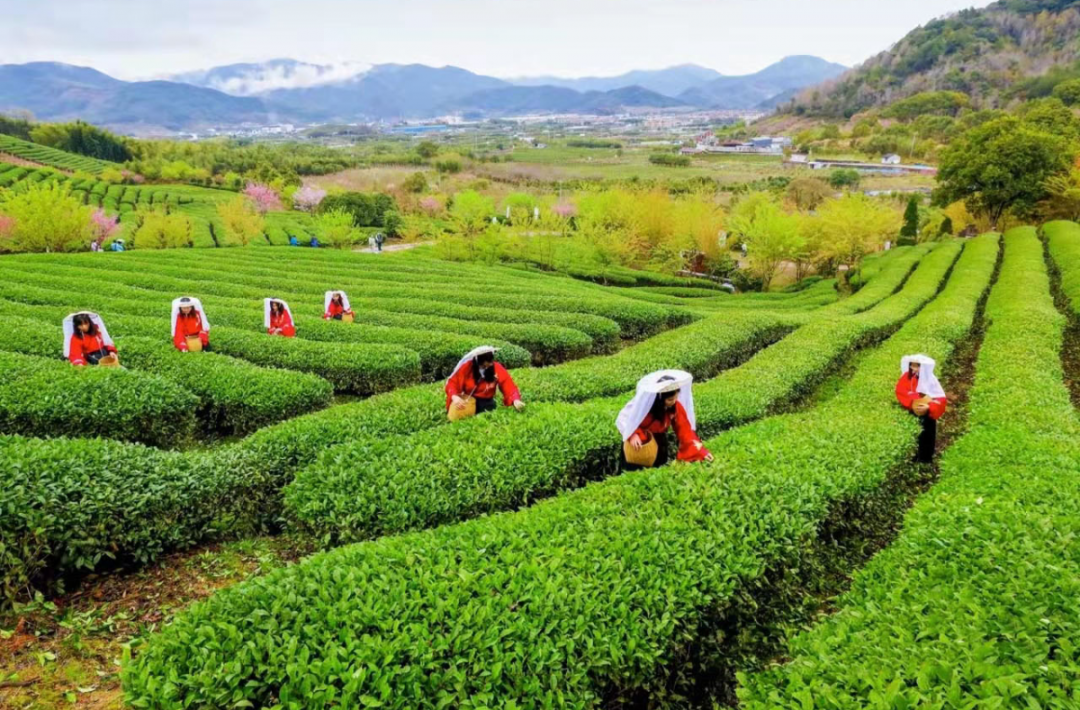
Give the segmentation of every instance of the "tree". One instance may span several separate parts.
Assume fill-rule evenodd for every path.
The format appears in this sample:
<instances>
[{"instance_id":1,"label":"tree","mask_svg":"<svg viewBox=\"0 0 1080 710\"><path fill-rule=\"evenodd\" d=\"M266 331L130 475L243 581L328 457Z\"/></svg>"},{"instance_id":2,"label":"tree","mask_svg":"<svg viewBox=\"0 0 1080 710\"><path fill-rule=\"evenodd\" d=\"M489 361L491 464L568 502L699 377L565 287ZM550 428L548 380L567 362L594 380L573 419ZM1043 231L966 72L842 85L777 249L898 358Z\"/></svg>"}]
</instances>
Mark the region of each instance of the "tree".
<instances>
[{"instance_id":1,"label":"tree","mask_svg":"<svg viewBox=\"0 0 1080 710\"><path fill-rule=\"evenodd\" d=\"M838 189L849 188L856 188L861 181L861 177L858 171L854 169L836 169L831 172L829 178L829 183L832 187Z\"/></svg>"},{"instance_id":2,"label":"tree","mask_svg":"<svg viewBox=\"0 0 1080 710\"><path fill-rule=\"evenodd\" d=\"M459 158L448 158L441 160L435 162L435 167L438 172L442 174L455 174L461 172L462 168L462 163Z\"/></svg>"},{"instance_id":3,"label":"tree","mask_svg":"<svg viewBox=\"0 0 1080 710\"><path fill-rule=\"evenodd\" d=\"M17 193L13 191L0 192L0 214L7 217L5 231L7 235L3 242L5 250L17 252L56 252L85 250L94 236L91 226L91 208L83 206L80 201L71 196L69 187L54 184L33 185L23 191Z\"/></svg>"},{"instance_id":4,"label":"tree","mask_svg":"<svg viewBox=\"0 0 1080 710\"><path fill-rule=\"evenodd\" d=\"M1080 102L1080 78L1065 81L1054 87L1052 95L1060 100L1067 106L1073 106Z\"/></svg>"},{"instance_id":5,"label":"tree","mask_svg":"<svg viewBox=\"0 0 1080 710\"><path fill-rule=\"evenodd\" d=\"M829 184L817 178L800 177L792 180L788 185L787 194L788 199L801 211L813 211L827 199L834 194L834 190Z\"/></svg>"},{"instance_id":6,"label":"tree","mask_svg":"<svg viewBox=\"0 0 1080 710\"><path fill-rule=\"evenodd\" d=\"M294 207L299 210L307 212L314 212L327 195L326 191L310 185L305 185L294 192L292 198Z\"/></svg>"},{"instance_id":7,"label":"tree","mask_svg":"<svg viewBox=\"0 0 1080 710\"><path fill-rule=\"evenodd\" d=\"M93 239L99 246L112 237L120 230L119 220L117 216L110 215L100 208L94 211L91 216L91 228Z\"/></svg>"},{"instance_id":8,"label":"tree","mask_svg":"<svg viewBox=\"0 0 1080 710\"><path fill-rule=\"evenodd\" d=\"M953 222L952 222L951 218L946 215L941 224L938 234L941 236L950 236L954 234Z\"/></svg>"},{"instance_id":9,"label":"tree","mask_svg":"<svg viewBox=\"0 0 1080 710\"><path fill-rule=\"evenodd\" d=\"M220 203L216 209L225 233L225 241L227 245L237 245L246 246L262 235L265 227L265 220L250 199L243 195L239 195L231 201Z\"/></svg>"},{"instance_id":10,"label":"tree","mask_svg":"<svg viewBox=\"0 0 1080 710\"><path fill-rule=\"evenodd\" d=\"M900 230L898 244L903 245L913 245L917 242L919 227L919 219L918 200L915 196L911 196L908 200L903 219L903 224Z\"/></svg>"},{"instance_id":11,"label":"tree","mask_svg":"<svg viewBox=\"0 0 1080 710\"><path fill-rule=\"evenodd\" d=\"M762 289L767 290L783 262L794 258L803 246L798 216L785 213L776 199L767 193L753 193L742 200L734 209L728 221L729 232L746 245L750 271L762 281Z\"/></svg>"},{"instance_id":12,"label":"tree","mask_svg":"<svg viewBox=\"0 0 1080 710\"><path fill-rule=\"evenodd\" d=\"M129 161L134 157L127 140L109 132L81 121L64 124L39 124L32 129L30 138L33 142L69 152L118 163Z\"/></svg>"},{"instance_id":13,"label":"tree","mask_svg":"<svg viewBox=\"0 0 1080 710\"><path fill-rule=\"evenodd\" d=\"M527 193L516 192L509 195L503 200L503 210L509 218L512 224L517 225L525 224L533 219L535 209L539 204L538 200L532 195Z\"/></svg>"},{"instance_id":14,"label":"tree","mask_svg":"<svg viewBox=\"0 0 1080 710\"><path fill-rule=\"evenodd\" d=\"M322 235L322 242L328 246L340 249L349 248L358 243L362 237L360 230L355 227L352 214L342 208L320 213L317 221L318 227Z\"/></svg>"},{"instance_id":15,"label":"tree","mask_svg":"<svg viewBox=\"0 0 1080 710\"><path fill-rule=\"evenodd\" d=\"M849 289L849 278L859 267L863 258L883 245L884 241L893 237L897 232L901 223L900 214L891 206L859 193L850 193L841 198L828 201L817 212L815 216L807 221L807 230L814 233L808 236L819 257L835 266L848 266L847 270L840 275L840 287L845 290Z\"/></svg>"},{"instance_id":16,"label":"tree","mask_svg":"<svg viewBox=\"0 0 1080 710\"><path fill-rule=\"evenodd\" d=\"M170 214L160 210L153 210L142 215L142 223L135 232L133 238L134 246L138 249L162 249L183 247L191 244L191 223L189 218L181 212L174 212Z\"/></svg>"},{"instance_id":17,"label":"tree","mask_svg":"<svg viewBox=\"0 0 1080 710\"><path fill-rule=\"evenodd\" d=\"M425 192L428 188L428 183L425 176L421 171L413 173L403 181L401 186L403 190L410 193L419 194Z\"/></svg>"},{"instance_id":18,"label":"tree","mask_svg":"<svg viewBox=\"0 0 1080 710\"><path fill-rule=\"evenodd\" d=\"M396 204L391 196L379 193L343 192L329 195L321 201L319 209L323 212L343 210L349 213L353 216L355 226L364 227L381 227L384 223L384 215L390 211L397 211Z\"/></svg>"},{"instance_id":19,"label":"tree","mask_svg":"<svg viewBox=\"0 0 1080 710\"><path fill-rule=\"evenodd\" d=\"M948 204L962 199L970 211L985 214L989 219L991 228L996 228L1001 217L1010 209L1024 215L1032 212L1036 204L1047 196L1046 180L1053 175L1066 172L1072 163L1074 150L1065 139L1039 131L1014 117L1006 117L991 121L968 131L946 148L941 157L938 179L939 186L933 195L936 204Z\"/></svg>"},{"instance_id":20,"label":"tree","mask_svg":"<svg viewBox=\"0 0 1080 710\"><path fill-rule=\"evenodd\" d=\"M464 239L470 259L475 257L475 241L488 227L495 210L493 201L477 192L472 190L468 190L455 195L450 212L454 233Z\"/></svg>"},{"instance_id":21,"label":"tree","mask_svg":"<svg viewBox=\"0 0 1080 710\"><path fill-rule=\"evenodd\" d=\"M431 141L423 141L417 145L416 153L422 158L428 161L438 155L440 149L438 145Z\"/></svg>"},{"instance_id":22,"label":"tree","mask_svg":"<svg viewBox=\"0 0 1080 710\"><path fill-rule=\"evenodd\" d=\"M1024 123L1045 133L1073 140L1080 136L1080 124L1072 110L1059 99L1055 98L1044 98L1029 102L1022 107L1020 115Z\"/></svg>"},{"instance_id":23,"label":"tree","mask_svg":"<svg viewBox=\"0 0 1080 710\"><path fill-rule=\"evenodd\" d=\"M277 191L267 185L253 183L249 183L243 193L246 196L251 200L257 211L261 214L265 214L271 211L280 211L283 209L280 196Z\"/></svg>"}]
</instances>

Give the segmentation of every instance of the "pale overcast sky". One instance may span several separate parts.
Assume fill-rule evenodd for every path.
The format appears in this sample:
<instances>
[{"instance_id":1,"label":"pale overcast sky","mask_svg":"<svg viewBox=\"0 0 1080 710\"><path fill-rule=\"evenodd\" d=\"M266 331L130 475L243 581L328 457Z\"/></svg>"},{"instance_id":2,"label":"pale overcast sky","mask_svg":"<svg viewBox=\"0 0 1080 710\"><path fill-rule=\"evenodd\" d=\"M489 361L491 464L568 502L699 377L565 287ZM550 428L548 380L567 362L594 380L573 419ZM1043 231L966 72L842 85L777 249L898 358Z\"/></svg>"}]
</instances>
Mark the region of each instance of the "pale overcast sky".
<instances>
[{"instance_id":1,"label":"pale overcast sky","mask_svg":"<svg viewBox=\"0 0 1080 710\"><path fill-rule=\"evenodd\" d=\"M48 60L91 66L123 79L144 78L228 63L286 57L321 63L341 62L450 64L481 73L504 77L545 74L565 76L612 75L636 68L655 68L684 63L702 64L726 74L752 73L789 54L812 54L852 66L884 49L918 25L951 11L990 4L985 0L160 0L0 0L0 64Z\"/></svg>"}]
</instances>

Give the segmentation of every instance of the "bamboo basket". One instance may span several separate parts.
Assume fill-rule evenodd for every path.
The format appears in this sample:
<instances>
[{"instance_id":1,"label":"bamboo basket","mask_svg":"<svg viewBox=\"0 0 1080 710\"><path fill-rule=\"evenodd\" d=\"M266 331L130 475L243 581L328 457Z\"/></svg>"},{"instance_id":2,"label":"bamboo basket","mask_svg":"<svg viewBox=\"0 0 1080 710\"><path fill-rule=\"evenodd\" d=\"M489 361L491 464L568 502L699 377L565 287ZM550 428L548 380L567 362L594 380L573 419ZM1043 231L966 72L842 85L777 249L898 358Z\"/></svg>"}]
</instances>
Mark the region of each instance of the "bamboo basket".
<instances>
[{"instance_id":1,"label":"bamboo basket","mask_svg":"<svg viewBox=\"0 0 1080 710\"><path fill-rule=\"evenodd\" d=\"M649 441L643 444L639 450L635 450L628 440L624 442L624 453L627 463L634 465L645 467L653 467L656 461L658 454L658 445L655 437L650 437Z\"/></svg>"},{"instance_id":2,"label":"bamboo basket","mask_svg":"<svg viewBox=\"0 0 1080 710\"><path fill-rule=\"evenodd\" d=\"M189 352L201 352L203 349L202 340L197 336L187 336L186 341Z\"/></svg>"},{"instance_id":3,"label":"bamboo basket","mask_svg":"<svg viewBox=\"0 0 1080 710\"><path fill-rule=\"evenodd\" d=\"M111 354L100 359L97 363L99 367L109 367L116 368L121 367L117 355Z\"/></svg>"},{"instance_id":4,"label":"bamboo basket","mask_svg":"<svg viewBox=\"0 0 1080 710\"><path fill-rule=\"evenodd\" d=\"M914 401L911 409L916 415L921 416L925 415L929 410L929 405L932 400L928 395Z\"/></svg>"},{"instance_id":5,"label":"bamboo basket","mask_svg":"<svg viewBox=\"0 0 1080 710\"><path fill-rule=\"evenodd\" d=\"M451 403L448 413L449 421L453 422L465 419L470 418L476 415L476 401L474 397L470 397L465 400L465 408L459 410L455 404Z\"/></svg>"},{"instance_id":6,"label":"bamboo basket","mask_svg":"<svg viewBox=\"0 0 1080 710\"><path fill-rule=\"evenodd\" d=\"M350 313L346 313L342 315L342 322L347 323L354 323L354 314Z\"/></svg>"}]
</instances>

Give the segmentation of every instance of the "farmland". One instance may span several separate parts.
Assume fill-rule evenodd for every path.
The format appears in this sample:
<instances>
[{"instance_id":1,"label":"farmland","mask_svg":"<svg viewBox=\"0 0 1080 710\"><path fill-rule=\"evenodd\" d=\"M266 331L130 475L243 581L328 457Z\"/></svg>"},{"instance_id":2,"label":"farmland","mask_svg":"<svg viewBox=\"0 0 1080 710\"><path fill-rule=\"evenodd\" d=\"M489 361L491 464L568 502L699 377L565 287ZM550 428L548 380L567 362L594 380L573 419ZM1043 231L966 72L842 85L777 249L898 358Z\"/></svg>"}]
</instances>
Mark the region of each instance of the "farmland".
<instances>
[{"instance_id":1,"label":"farmland","mask_svg":"<svg viewBox=\"0 0 1080 710\"><path fill-rule=\"evenodd\" d=\"M0 310L8 327L0 360L12 376L0 388L1 465L0 584L4 601L0 703L41 708L70 697L105 707L338 706L357 703L407 708L477 704L502 707L742 704L751 707L874 707L879 693L902 692L910 706L956 698L1032 698L1045 705L1071 695L1069 670L1047 639L1076 633L1066 574L1040 582L989 560L1052 557L1056 566L1073 564L1061 530L1071 522L1067 480L1079 439L1061 348L1077 302L1080 226L1055 224L897 248L868 260L853 295L839 295L830 279L797 291L732 295L683 280L610 286L518 268L445 262L422 250L394 255L266 248L11 255L0 260ZM624 473L612 422L642 373L667 367L694 373L697 427L717 460ZM939 360L953 408L939 468L911 464L918 425L894 404L892 389L900 356L923 351ZM462 353L480 344L497 345L528 406L451 424L445 418L441 383ZM126 368L74 370L60 359L61 318L82 307L103 314ZM180 354L169 343L168 303L179 295L199 295L212 323L212 353ZM1011 680L922 631L890 622L931 604L933 625L976 645L993 636ZM262 298L270 294L290 302L299 337L270 340L262 329ZM321 319L324 290L347 290L357 317L352 324ZM1018 373L1037 392L1020 420L1014 416ZM1005 584L1014 594L985 600L979 614L965 600ZM990 556L963 554L961 541L976 530ZM836 615L818 615L837 592ZM912 570L935 568L933 584Z\"/></svg>"}]
</instances>

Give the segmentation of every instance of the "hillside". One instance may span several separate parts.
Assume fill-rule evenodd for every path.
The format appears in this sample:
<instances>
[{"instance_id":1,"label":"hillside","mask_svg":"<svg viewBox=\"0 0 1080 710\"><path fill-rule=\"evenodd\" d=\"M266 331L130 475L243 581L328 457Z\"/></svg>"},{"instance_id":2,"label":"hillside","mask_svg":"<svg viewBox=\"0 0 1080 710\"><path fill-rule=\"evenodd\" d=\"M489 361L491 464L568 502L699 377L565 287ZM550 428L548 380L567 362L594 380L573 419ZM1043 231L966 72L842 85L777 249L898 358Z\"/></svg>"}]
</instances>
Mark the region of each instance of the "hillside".
<instances>
[{"instance_id":1,"label":"hillside","mask_svg":"<svg viewBox=\"0 0 1080 710\"><path fill-rule=\"evenodd\" d=\"M813 85L840 75L847 67L810 56L790 56L756 73L742 76L724 76L684 92L678 96L685 103L697 106L731 109L743 109L754 108L784 93Z\"/></svg>"},{"instance_id":2,"label":"hillside","mask_svg":"<svg viewBox=\"0 0 1080 710\"><path fill-rule=\"evenodd\" d=\"M981 10L967 10L933 21L909 33L894 46L834 81L827 82L801 93L786 110L829 117L849 117L868 108L883 106L920 92L940 90L956 91L969 95L974 108L990 108L1008 105L1012 100L1046 95L1057 81L1080 75L1076 60L1080 59L1080 4L1074 0L1000 0Z\"/></svg>"}]
</instances>

